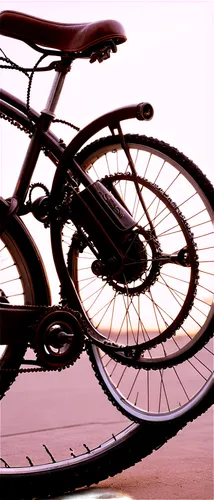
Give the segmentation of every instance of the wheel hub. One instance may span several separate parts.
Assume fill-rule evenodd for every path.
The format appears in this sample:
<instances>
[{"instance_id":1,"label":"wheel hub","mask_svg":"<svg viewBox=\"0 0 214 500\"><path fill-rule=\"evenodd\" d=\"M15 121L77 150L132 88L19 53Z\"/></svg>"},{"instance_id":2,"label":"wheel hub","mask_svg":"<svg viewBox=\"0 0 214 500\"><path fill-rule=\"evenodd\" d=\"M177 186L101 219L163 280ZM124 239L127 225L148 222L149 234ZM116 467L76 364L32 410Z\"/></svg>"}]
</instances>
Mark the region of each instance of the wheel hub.
<instances>
[{"instance_id":1,"label":"wheel hub","mask_svg":"<svg viewBox=\"0 0 214 500\"><path fill-rule=\"evenodd\" d=\"M95 260L92 264L91 268L93 273L97 276L101 276L105 279L107 279L110 285L118 292L133 295L142 293L149 289L158 277L160 270L160 263L158 259L161 254L160 246L156 238L152 236L150 231L147 231L140 227L138 230L129 234L124 243L122 249L123 256L120 261L114 257L109 258L104 264L101 260Z\"/></svg>"},{"instance_id":2,"label":"wheel hub","mask_svg":"<svg viewBox=\"0 0 214 500\"><path fill-rule=\"evenodd\" d=\"M114 279L118 283L126 284L136 280L140 278L145 271L147 267L147 255L145 247L143 243L140 239L138 234L135 232L128 235L122 247L122 251L123 255L120 261L115 257L110 257L104 264L99 260L95 260L92 264L91 268L93 273L97 276L107 276L108 279Z\"/></svg>"}]
</instances>

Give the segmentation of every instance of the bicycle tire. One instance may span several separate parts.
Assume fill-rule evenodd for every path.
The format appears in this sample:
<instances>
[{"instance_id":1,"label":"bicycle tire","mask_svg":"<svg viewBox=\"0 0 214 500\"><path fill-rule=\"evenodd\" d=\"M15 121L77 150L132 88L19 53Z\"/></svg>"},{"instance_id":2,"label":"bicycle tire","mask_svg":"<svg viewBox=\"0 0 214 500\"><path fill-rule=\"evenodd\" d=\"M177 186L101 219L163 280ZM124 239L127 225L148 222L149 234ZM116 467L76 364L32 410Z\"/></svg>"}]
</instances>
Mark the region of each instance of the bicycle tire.
<instances>
[{"instance_id":1,"label":"bicycle tire","mask_svg":"<svg viewBox=\"0 0 214 500\"><path fill-rule=\"evenodd\" d=\"M12 217L7 224L7 228L2 234L0 238L3 244L1 248L1 257L5 260L11 258L13 269L13 274L10 278L14 280L18 280L22 286L19 287L19 294L23 294L22 303L28 305L32 304L37 305L48 305L50 302L49 292L44 270L41 264L41 258L38 253L38 251L33 243L29 233L22 222L18 217ZM14 381L16 377L27 347L26 343L21 343L14 346L7 346L0 361L1 374L0 385L0 398L2 398ZM1 198L0 203L0 217L2 221L7 210L7 205ZM6 297L8 295L7 291L12 289L9 282L0 286L4 290ZM17 295L8 297L8 302L14 303L13 298L17 304ZM5 256L5 251L8 254Z\"/></svg>"}]
</instances>

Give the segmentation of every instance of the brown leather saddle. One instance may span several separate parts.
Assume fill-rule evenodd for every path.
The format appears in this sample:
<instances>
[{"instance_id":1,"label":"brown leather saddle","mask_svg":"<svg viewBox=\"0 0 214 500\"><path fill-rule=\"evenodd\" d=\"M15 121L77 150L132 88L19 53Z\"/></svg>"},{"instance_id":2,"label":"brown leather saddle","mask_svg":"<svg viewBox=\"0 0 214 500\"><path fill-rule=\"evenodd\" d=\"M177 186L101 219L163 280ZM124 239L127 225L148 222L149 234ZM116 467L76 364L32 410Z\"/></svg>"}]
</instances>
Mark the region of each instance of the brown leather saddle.
<instances>
[{"instance_id":1,"label":"brown leather saddle","mask_svg":"<svg viewBox=\"0 0 214 500\"><path fill-rule=\"evenodd\" d=\"M69 53L86 53L89 57L94 49L105 44L107 42L112 42L116 45L125 42L127 38L123 27L119 22L112 20L106 20L88 23L75 24L65 23L67 24L45 20L18 12L12 11L4 11L0 13L0 34L10 37L18 39L30 44L36 44L43 47L46 47Z\"/></svg>"}]
</instances>

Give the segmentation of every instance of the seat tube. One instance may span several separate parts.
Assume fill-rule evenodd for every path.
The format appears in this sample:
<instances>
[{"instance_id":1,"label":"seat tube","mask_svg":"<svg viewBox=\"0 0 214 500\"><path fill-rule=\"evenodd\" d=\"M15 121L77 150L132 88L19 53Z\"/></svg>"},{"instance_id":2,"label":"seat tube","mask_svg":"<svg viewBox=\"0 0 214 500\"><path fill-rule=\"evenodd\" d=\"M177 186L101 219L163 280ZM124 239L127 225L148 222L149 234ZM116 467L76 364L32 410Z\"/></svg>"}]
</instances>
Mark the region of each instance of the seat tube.
<instances>
[{"instance_id":1,"label":"seat tube","mask_svg":"<svg viewBox=\"0 0 214 500\"><path fill-rule=\"evenodd\" d=\"M42 111L35 128L34 133L29 145L15 189L11 202L11 211L14 213L25 200L31 179L34 170L42 147L42 143L43 133L48 130L50 125L54 118L54 112L60 96L66 75L70 69L71 65L71 58L65 57L56 64L56 74L50 92L45 109Z\"/></svg>"}]
</instances>

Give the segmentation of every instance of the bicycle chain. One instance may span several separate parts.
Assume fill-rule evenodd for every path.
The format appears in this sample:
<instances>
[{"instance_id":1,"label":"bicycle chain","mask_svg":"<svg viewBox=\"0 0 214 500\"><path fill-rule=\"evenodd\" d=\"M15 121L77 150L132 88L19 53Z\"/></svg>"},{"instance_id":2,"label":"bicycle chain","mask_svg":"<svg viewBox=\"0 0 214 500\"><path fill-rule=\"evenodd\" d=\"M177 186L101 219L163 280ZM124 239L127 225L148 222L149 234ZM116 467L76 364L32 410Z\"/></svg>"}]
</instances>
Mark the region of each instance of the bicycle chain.
<instances>
[{"instance_id":1,"label":"bicycle chain","mask_svg":"<svg viewBox=\"0 0 214 500\"><path fill-rule=\"evenodd\" d=\"M10 117L9 117L2 112L0 112L0 118L4 119L6 121L17 128L18 130L22 131L27 134L29 138L32 138L34 131L35 128L33 124L31 123L29 123L29 127L24 127L24 126L19 124L16 120ZM45 156L49 156L50 150L46 147L42 145L41 148L41 149L45 155ZM65 148L66 146L61 138L60 140L59 138L59 143L61 147Z\"/></svg>"},{"instance_id":2,"label":"bicycle chain","mask_svg":"<svg viewBox=\"0 0 214 500\"><path fill-rule=\"evenodd\" d=\"M14 119L8 116L2 112L0 112L0 118L1 118L8 122L14 126L21 131L24 131L31 139L34 130L34 126L31 124L30 123L28 128L21 125Z\"/></svg>"},{"instance_id":3,"label":"bicycle chain","mask_svg":"<svg viewBox=\"0 0 214 500\"><path fill-rule=\"evenodd\" d=\"M0 112L0 118L4 119L6 121L17 128L18 130L22 131L27 134L31 139L35 128L34 124L30 121L29 126L30 127L23 127L25 126L19 124L16 120L8 116L2 112ZM81 130L80 129L80 128L67 121L60 119L55 119L51 122L56 123L61 123L65 125L69 126L77 131ZM47 157L48 155L49 157L50 150L45 146L41 145L41 149ZM61 148L65 149L66 145L63 139L59 138L58 141Z\"/></svg>"}]
</instances>

